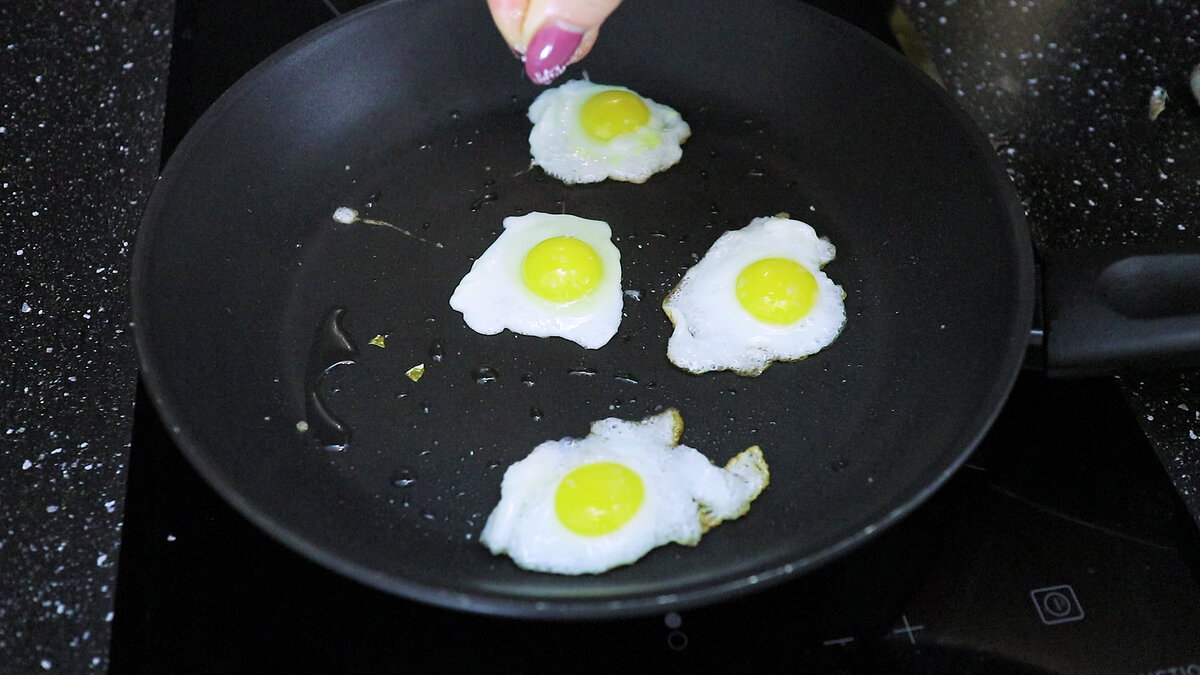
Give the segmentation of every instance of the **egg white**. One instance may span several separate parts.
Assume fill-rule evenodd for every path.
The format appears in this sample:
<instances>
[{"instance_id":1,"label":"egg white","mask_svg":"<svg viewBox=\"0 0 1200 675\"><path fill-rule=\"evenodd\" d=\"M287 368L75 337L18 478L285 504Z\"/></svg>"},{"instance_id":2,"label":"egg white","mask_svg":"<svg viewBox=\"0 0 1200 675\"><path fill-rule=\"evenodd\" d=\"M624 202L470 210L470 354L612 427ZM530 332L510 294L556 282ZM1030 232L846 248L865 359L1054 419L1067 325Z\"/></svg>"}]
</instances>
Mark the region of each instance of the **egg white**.
<instances>
[{"instance_id":1,"label":"egg white","mask_svg":"<svg viewBox=\"0 0 1200 675\"><path fill-rule=\"evenodd\" d=\"M732 370L744 376L758 375L774 361L799 360L826 347L838 337L846 321L843 290L820 269L837 254L834 245L821 237L806 223L781 217L755 218L746 228L722 234L698 263L687 271L681 281L663 302L663 309L674 325L667 352L670 362L689 372L700 373L718 370ZM736 296L737 275L748 265L763 258L789 258L806 267L817 282L818 293L815 305L807 315L791 325L772 324L759 320L742 307Z\"/></svg>"},{"instance_id":2,"label":"egg white","mask_svg":"<svg viewBox=\"0 0 1200 675\"><path fill-rule=\"evenodd\" d=\"M672 409L638 422L611 418L592 423L589 435L582 439L567 438L541 443L528 456L507 468L501 486L501 497L481 533L480 540L494 554L508 554L517 565L528 570L572 575L603 572L618 566L633 563L654 548L672 542L692 546L698 544L703 533L725 520L739 518L769 482L769 471L760 449L756 445L733 458L723 469L713 465L698 450L677 444L682 430L682 420L676 410ZM572 532L559 521L554 507L558 485L567 474L583 465L601 461L619 463L638 473L644 485L644 499L636 514L620 528L608 534L588 536Z\"/></svg>"},{"instance_id":3,"label":"egg white","mask_svg":"<svg viewBox=\"0 0 1200 675\"><path fill-rule=\"evenodd\" d=\"M611 240L611 229L607 223L566 214L533 213L505 218L503 232L476 261L450 297L450 306L463 314L464 320L471 329L486 335L496 334L506 328L514 332L539 337L561 336L589 349L600 348L614 336L621 320L622 308L620 253ZM580 299L566 303L556 303L538 296L528 289L522 278L522 264L528 252L541 241L555 236L571 236L589 245L597 254L603 267L602 276L596 287Z\"/></svg>"},{"instance_id":4,"label":"egg white","mask_svg":"<svg viewBox=\"0 0 1200 675\"><path fill-rule=\"evenodd\" d=\"M690 128L677 111L639 95L650 111L650 120L644 127L606 141L593 138L580 123L580 112L585 102L596 93L610 89L631 90L621 87L598 85L586 80L575 80L545 91L537 97L528 110L528 116L533 125L529 140L533 164L567 184L600 182L607 178L638 183L644 182L652 175L677 163L682 155L681 144L690 136Z\"/></svg>"}]
</instances>

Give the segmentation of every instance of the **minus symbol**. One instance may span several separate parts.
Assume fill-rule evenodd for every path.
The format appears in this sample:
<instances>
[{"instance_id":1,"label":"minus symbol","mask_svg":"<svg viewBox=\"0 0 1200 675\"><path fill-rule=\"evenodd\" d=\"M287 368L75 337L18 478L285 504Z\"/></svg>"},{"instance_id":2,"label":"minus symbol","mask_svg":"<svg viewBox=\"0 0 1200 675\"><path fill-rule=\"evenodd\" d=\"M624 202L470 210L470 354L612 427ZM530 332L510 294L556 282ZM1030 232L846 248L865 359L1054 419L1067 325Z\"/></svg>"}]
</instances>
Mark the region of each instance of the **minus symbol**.
<instances>
[{"instance_id":1,"label":"minus symbol","mask_svg":"<svg viewBox=\"0 0 1200 675\"><path fill-rule=\"evenodd\" d=\"M855 641L855 637L845 637L841 638L826 640L823 642L823 646L833 646L835 645L844 646Z\"/></svg>"}]
</instances>

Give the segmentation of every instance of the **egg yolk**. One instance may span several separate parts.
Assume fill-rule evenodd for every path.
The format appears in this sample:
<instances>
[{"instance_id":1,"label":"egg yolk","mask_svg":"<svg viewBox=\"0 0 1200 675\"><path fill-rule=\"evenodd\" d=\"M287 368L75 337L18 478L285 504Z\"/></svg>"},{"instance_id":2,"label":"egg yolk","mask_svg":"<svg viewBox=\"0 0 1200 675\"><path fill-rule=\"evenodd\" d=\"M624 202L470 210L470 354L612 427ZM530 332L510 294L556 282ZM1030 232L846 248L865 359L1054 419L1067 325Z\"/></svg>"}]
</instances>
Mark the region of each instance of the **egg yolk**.
<instances>
[{"instance_id":1,"label":"egg yolk","mask_svg":"<svg viewBox=\"0 0 1200 675\"><path fill-rule=\"evenodd\" d=\"M532 248L526 256L522 265L522 277L525 284L534 294L553 302L569 302L579 299L595 288L603 274L603 264L593 248L579 239L568 236L555 236L542 241Z\"/></svg>"},{"instance_id":2,"label":"egg yolk","mask_svg":"<svg viewBox=\"0 0 1200 675\"><path fill-rule=\"evenodd\" d=\"M631 92L618 89L613 89L600 92L590 97L583 105L580 112L580 121L585 131L596 139L607 141L615 137L638 129L646 125L650 119L649 109L639 96Z\"/></svg>"},{"instance_id":3,"label":"egg yolk","mask_svg":"<svg viewBox=\"0 0 1200 675\"><path fill-rule=\"evenodd\" d=\"M596 536L611 533L626 524L636 513L644 498L644 487L640 476L630 468L614 462L597 462L578 467L566 475L561 482L555 496L555 510L560 522L571 531L584 536Z\"/></svg>"},{"instance_id":4,"label":"egg yolk","mask_svg":"<svg viewBox=\"0 0 1200 675\"><path fill-rule=\"evenodd\" d=\"M793 323L809 313L815 304L818 290L816 280L808 269L793 260L782 258L766 258L748 265L739 275L736 282L736 294L740 303L751 315L764 322L782 325Z\"/></svg>"}]
</instances>

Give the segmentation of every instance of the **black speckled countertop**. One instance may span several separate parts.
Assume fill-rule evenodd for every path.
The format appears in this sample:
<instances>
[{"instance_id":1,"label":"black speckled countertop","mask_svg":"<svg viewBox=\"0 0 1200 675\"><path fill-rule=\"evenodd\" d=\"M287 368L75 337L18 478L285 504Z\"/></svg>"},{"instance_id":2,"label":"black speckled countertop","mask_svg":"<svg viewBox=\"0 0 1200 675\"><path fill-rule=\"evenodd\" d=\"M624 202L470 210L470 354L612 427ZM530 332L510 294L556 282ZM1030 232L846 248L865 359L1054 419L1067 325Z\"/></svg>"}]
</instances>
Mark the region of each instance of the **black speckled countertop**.
<instances>
[{"instance_id":1,"label":"black speckled countertop","mask_svg":"<svg viewBox=\"0 0 1200 675\"><path fill-rule=\"evenodd\" d=\"M130 250L141 209L157 174L173 5L172 0L96 0L88 4L55 0L0 4L0 92L0 323L0 440L0 670L7 672L78 672L106 670L123 508L124 483L136 374L128 320L127 282ZM1200 251L1200 107L1187 90L1187 75L1200 60L1200 8L1191 0L1126 0L1085 4L1066 0L906 0L902 4L930 46L931 57L947 86L993 140L1026 202L1039 248L1056 249L1148 241ZM1127 396L1191 512L1200 515L1200 372L1186 371L1121 378ZM1152 122L1146 108L1156 85L1168 90L1167 108Z\"/></svg>"},{"instance_id":2,"label":"black speckled countertop","mask_svg":"<svg viewBox=\"0 0 1200 675\"><path fill-rule=\"evenodd\" d=\"M158 170L173 3L161 0L98 0L86 3L58 1L0 3L0 177L0 377L0 668L5 672L103 672L107 666L136 370L129 325L127 290L129 255L140 214Z\"/></svg>"},{"instance_id":3,"label":"black speckled countertop","mask_svg":"<svg viewBox=\"0 0 1200 675\"><path fill-rule=\"evenodd\" d=\"M1193 0L1118 0L1090 4L1065 0L906 0L902 5L929 46L929 55L945 84L993 141L1026 205L1030 226L1040 252L1137 243L1200 254L1200 103L1189 90L1189 75L1200 62L1200 6ZM1200 524L1200 371L1189 370L1121 377L1122 386L1141 423L1188 508ZM1167 93L1166 107L1152 120L1149 100L1158 86Z\"/></svg>"}]
</instances>

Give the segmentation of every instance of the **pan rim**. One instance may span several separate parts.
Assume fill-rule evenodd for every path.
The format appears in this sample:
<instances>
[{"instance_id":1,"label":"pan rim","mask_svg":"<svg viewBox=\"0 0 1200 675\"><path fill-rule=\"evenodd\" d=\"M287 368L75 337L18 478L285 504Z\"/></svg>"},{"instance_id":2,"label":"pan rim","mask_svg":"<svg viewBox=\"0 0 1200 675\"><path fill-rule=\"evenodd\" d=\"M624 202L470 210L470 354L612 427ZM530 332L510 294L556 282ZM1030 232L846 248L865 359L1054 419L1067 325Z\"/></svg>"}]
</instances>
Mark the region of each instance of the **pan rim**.
<instances>
[{"instance_id":1,"label":"pan rim","mask_svg":"<svg viewBox=\"0 0 1200 675\"><path fill-rule=\"evenodd\" d=\"M866 527L819 552L773 566L755 574L706 584L669 595L649 595L623 599L557 599L533 600L522 596L460 592L385 575L326 550L263 511L237 490L180 422L179 410L165 397L162 370L147 346L145 305L140 299L145 293L148 242L141 227L135 244L131 274L132 314L135 346L144 382L170 436L207 483L249 521L300 555L355 581L400 596L447 608L497 616L540 619L587 619L631 617L719 602L775 584L843 556L897 523L937 492L970 456L992 426L1019 375L1034 314L1035 283L1033 245L1019 197L986 136L951 96L907 61L867 33L807 5L803 8L823 30L851 36L867 49L903 64L925 88L923 95L933 97L958 126L969 134L974 150L989 158L990 179L998 190L998 201L1008 212L1016 277L1012 281L1020 291L1009 337L1011 346L1003 363L998 365L986 408L981 405L975 434L935 480ZM345 14L301 36L253 68L215 102L180 143L161 174L160 184L169 182L220 113L230 107L253 86L258 74L270 70L275 64L315 45L348 22L367 20L368 15L389 6L410 4L409 0L383 0ZM141 222L146 226L164 206L164 190L154 191Z\"/></svg>"}]
</instances>

